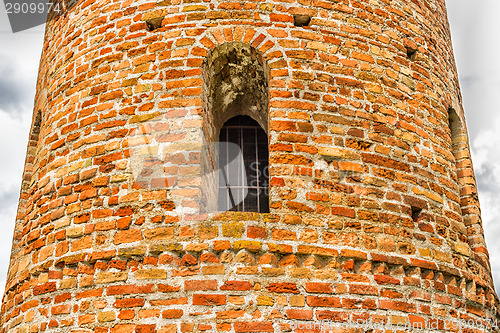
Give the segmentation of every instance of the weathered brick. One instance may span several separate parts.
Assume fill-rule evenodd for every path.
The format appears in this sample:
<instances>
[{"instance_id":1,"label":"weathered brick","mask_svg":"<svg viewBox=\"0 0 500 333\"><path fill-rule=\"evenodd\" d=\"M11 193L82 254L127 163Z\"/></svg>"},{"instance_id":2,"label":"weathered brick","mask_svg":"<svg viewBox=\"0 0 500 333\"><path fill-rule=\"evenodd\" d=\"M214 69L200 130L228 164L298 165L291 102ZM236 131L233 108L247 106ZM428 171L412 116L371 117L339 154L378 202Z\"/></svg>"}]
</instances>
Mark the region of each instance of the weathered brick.
<instances>
[{"instance_id":1,"label":"weathered brick","mask_svg":"<svg viewBox=\"0 0 500 333\"><path fill-rule=\"evenodd\" d=\"M305 284L305 288L307 292L312 293L332 293L333 291L332 285L329 283L309 282Z\"/></svg>"},{"instance_id":2,"label":"weathered brick","mask_svg":"<svg viewBox=\"0 0 500 333\"><path fill-rule=\"evenodd\" d=\"M274 331L273 326L271 322L235 322L234 325L235 332L243 332L241 333L248 332L272 332Z\"/></svg>"},{"instance_id":3,"label":"weathered brick","mask_svg":"<svg viewBox=\"0 0 500 333\"><path fill-rule=\"evenodd\" d=\"M145 304L145 300L144 299L136 298L129 298L127 299L120 299L116 300L113 306L117 308L140 307L141 307Z\"/></svg>"},{"instance_id":4,"label":"weathered brick","mask_svg":"<svg viewBox=\"0 0 500 333\"><path fill-rule=\"evenodd\" d=\"M265 287L268 291L278 293L295 293L295 294L299 293L299 291L295 283L272 283Z\"/></svg>"},{"instance_id":5,"label":"weathered brick","mask_svg":"<svg viewBox=\"0 0 500 333\"><path fill-rule=\"evenodd\" d=\"M215 280L186 280L188 281L184 281L184 290L188 291L189 290L217 290L217 281Z\"/></svg>"},{"instance_id":6,"label":"weathered brick","mask_svg":"<svg viewBox=\"0 0 500 333\"><path fill-rule=\"evenodd\" d=\"M252 284L248 281L226 281L220 288L220 290L229 290L240 291L251 290L252 286Z\"/></svg>"},{"instance_id":7,"label":"weathered brick","mask_svg":"<svg viewBox=\"0 0 500 333\"><path fill-rule=\"evenodd\" d=\"M193 305L222 305L226 304L226 295L220 295L208 294L204 295L200 294L194 294L193 297Z\"/></svg>"}]
</instances>

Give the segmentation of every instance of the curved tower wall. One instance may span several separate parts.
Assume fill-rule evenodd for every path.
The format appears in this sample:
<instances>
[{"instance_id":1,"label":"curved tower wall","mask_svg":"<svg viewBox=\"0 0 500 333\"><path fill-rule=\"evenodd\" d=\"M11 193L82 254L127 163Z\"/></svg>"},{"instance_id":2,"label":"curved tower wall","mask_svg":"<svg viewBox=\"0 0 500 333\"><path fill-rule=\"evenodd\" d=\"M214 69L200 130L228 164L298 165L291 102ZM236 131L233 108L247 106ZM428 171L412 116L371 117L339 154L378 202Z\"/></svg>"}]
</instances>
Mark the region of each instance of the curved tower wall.
<instances>
[{"instance_id":1,"label":"curved tower wall","mask_svg":"<svg viewBox=\"0 0 500 333\"><path fill-rule=\"evenodd\" d=\"M249 2L143 1L77 1L47 24L32 127L15 230L12 257L2 309L3 332L167 332L216 331L261 332L301 330L296 324L328 320L344 323L360 319L391 323L436 323L442 332L453 318L476 321L499 318L498 299L494 290L483 232L444 0L424 1L291 1ZM268 133L270 148L270 213L213 213L217 160L213 144L223 121L236 114L252 115ZM247 93L254 97L224 99Z\"/></svg>"}]
</instances>

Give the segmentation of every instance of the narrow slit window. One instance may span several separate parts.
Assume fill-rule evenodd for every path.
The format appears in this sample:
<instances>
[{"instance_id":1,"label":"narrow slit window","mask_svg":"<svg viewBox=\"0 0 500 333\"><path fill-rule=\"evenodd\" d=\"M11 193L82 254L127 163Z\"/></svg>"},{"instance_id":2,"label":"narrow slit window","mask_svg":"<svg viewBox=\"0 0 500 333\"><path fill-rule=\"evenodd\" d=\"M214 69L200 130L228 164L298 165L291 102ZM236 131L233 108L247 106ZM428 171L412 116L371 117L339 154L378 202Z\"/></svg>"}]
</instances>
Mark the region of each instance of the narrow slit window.
<instances>
[{"instance_id":1,"label":"narrow slit window","mask_svg":"<svg viewBox=\"0 0 500 333\"><path fill-rule=\"evenodd\" d=\"M455 161L458 162L459 153L461 148L462 143L464 140L461 122L459 116L453 108L448 108L448 123L450 131L450 138L451 142L452 152L455 158Z\"/></svg>"},{"instance_id":2,"label":"narrow slit window","mask_svg":"<svg viewBox=\"0 0 500 333\"><path fill-rule=\"evenodd\" d=\"M220 132L219 161L219 190L218 199L220 211L233 211L269 213L269 179L268 170L269 162L268 141L266 133L255 120L248 116L236 116L225 123Z\"/></svg>"},{"instance_id":3,"label":"narrow slit window","mask_svg":"<svg viewBox=\"0 0 500 333\"><path fill-rule=\"evenodd\" d=\"M32 146L37 146L39 139L40 130L42 118L41 116L41 112L42 111L38 110L35 116L35 117L32 128L30 139L31 143L29 144Z\"/></svg>"}]
</instances>

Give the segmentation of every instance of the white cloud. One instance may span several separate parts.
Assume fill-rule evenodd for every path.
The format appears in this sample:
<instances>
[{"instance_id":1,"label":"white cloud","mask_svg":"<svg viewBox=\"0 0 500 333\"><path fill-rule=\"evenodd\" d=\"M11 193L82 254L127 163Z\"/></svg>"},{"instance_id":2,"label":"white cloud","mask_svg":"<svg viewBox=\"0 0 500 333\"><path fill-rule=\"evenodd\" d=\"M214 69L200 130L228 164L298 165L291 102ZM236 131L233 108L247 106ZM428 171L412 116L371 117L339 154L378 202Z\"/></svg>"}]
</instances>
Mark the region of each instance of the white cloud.
<instances>
[{"instance_id":1,"label":"white cloud","mask_svg":"<svg viewBox=\"0 0 500 333\"><path fill-rule=\"evenodd\" d=\"M3 177L0 180L0 193L1 195L3 185L12 185L17 184L20 175L19 168L19 163L23 164L27 146L28 133L31 122L31 115L23 112L20 117L11 115L0 108L0 142L9 143L12 144L4 144L0 146L0 155L3 161L0 165L1 171Z\"/></svg>"},{"instance_id":2,"label":"white cloud","mask_svg":"<svg viewBox=\"0 0 500 333\"><path fill-rule=\"evenodd\" d=\"M500 290L500 244L497 240L500 233L500 223L498 223L500 215L500 196L497 195L500 191L500 150L497 148L500 147L500 115L494 117L490 124L492 128L483 130L472 140L471 147L478 187L484 231L488 249L490 253L490 260L492 267L492 272L497 289Z\"/></svg>"},{"instance_id":3,"label":"white cloud","mask_svg":"<svg viewBox=\"0 0 500 333\"><path fill-rule=\"evenodd\" d=\"M0 147L0 273L0 294L3 294L6 276L10 260L11 248L14 227L23 170L27 146L28 134L31 121L37 75L43 40L44 25L20 33L12 34L10 28L4 6L0 4L0 90Z\"/></svg>"},{"instance_id":4,"label":"white cloud","mask_svg":"<svg viewBox=\"0 0 500 333\"><path fill-rule=\"evenodd\" d=\"M0 142L5 143L0 145L0 154L2 162L0 164L0 197L0 278L0 291L3 291L3 285L5 282L9 262L13 231L21 182L22 172L25 158L29 128L31 123L31 117L26 113L14 116L0 109Z\"/></svg>"},{"instance_id":5,"label":"white cloud","mask_svg":"<svg viewBox=\"0 0 500 333\"><path fill-rule=\"evenodd\" d=\"M0 231L0 294L2 293L10 260L11 246L23 170L27 146L28 135L31 119L38 68L43 39L43 26L37 27L21 33L11 34L4 7L0 4L0 90L0 147Z\"/></svg>"},{"instance_id":6,"label":"white cloud","mask_svg":"<svg viewBox=\"0 0 500 333\"><path fill-rule=\"evenodd\" d=\"M500 291L500 244L497 240L500 235L500 199L498 195L500 191L500 137L500 115L497 100L498 92L500 88L500 64L497 59L500 52L500 44L495 42L496 36L500 35L500 27L497 22L497 16L500 9L500 0L483 0L479 1L461 0L447 0L448 14L450 20L455 56L459 73L465 109L470 136L472 155L477 181L485 236L490 258L496 289Z\"/></svg>"},{"instance_id":7,"label":"white cloud","mask_svg":"<svg viewBox=\"0 0 500 333\"><path fill-rule=\"evenodd\" d=\"M500 33L497 17L500 10L500 0L483 0L479 1L461 0L446 0L451 28L454 51L460 79L465 110L467 117L468 126L472 139L484 128L492 128L488 120L497 112L496 96L498 95L498 88L500 69L500 62L498 62L498 54L500 54L500 43L496 42Z\"/></svg>"}]
</instances>

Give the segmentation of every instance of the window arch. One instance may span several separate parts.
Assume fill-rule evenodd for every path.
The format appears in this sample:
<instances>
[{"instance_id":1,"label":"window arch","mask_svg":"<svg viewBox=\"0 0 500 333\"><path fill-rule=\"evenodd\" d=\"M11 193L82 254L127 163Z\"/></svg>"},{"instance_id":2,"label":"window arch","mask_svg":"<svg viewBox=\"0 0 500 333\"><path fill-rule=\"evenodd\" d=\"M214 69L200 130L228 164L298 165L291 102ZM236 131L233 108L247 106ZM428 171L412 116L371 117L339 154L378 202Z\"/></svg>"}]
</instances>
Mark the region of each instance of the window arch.
<instances>
[{"instance_id":1,"label":"window arch","mask_svg":"<svg viewBox=\"0 0 500 333\"><path fill-rule=\"evenodd\" d=\"M218 205L220 211L235 211L269 213L269 156L267 135L260 125L249 116L237 116L228 120L221 129L219 137L219 184Z\"/></svg>"},{"instance_id":2,"label":"window arch","mask_svg":"<svg viewBox=\"0 0 500 333\"><path fill-rule=\"evenodd\" d=\"M247 115L252 117L267 133L268 129L269 85L269 69L261 54L252 46L238 42L221 44L210 52L203 65L203 72L204 110L203 114L205 136L208 142L217 142L219 130L230 118L240 115Z\"/></svg>"},{"instance_id":3,"label":"window arch","mask_svg":"<svg viewBox=\"0 0 500 333\"><path fill-rule=\"evenodd\" d=\"M201 156L201 166L204 176L201 183L203 206L207 212L236 211L269 213L268 167L269 159L268 135L269 81L269 69L266 61L260 52L250 45L239 42L220 44L208 54L203 65L203 139L207 149L203 150ZM240 151L241 165L234 151ZM238 179L233 173L239 174Z\"/></svg>"}]
</instances>

